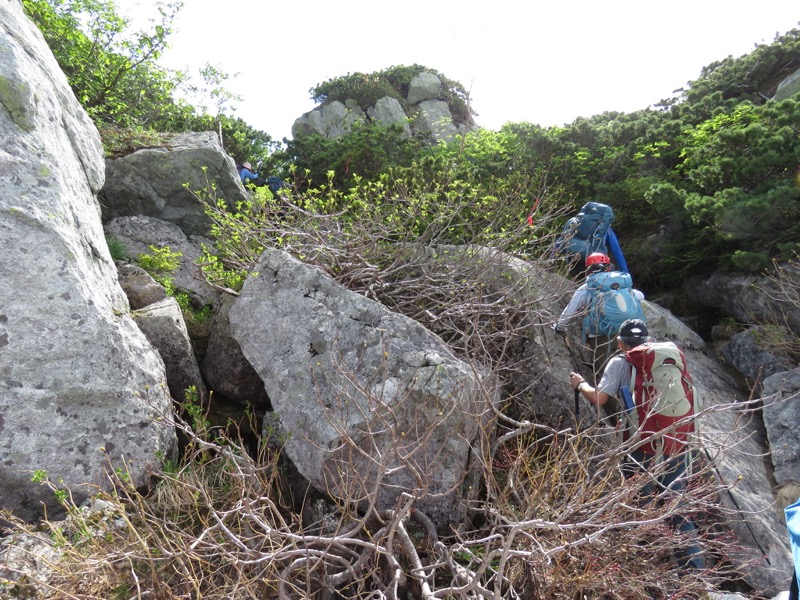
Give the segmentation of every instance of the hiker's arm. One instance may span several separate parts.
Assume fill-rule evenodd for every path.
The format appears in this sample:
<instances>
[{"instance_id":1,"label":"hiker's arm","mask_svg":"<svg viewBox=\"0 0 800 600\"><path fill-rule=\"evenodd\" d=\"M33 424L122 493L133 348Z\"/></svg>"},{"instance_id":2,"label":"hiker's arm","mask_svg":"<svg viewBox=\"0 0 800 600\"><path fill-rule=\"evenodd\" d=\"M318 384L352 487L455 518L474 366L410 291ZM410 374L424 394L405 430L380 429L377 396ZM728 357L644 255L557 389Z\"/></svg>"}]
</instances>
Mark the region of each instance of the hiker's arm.
<instances>
[{"instance_id":1,"label":"hiker's arm","mask_svg":"<svg viewBox=\"0 0 800 600\"><path fill-rule=\"evenodd\" d=\"M557 323L557 328L565 328L576 314L582 311L583 309L588 303L586 298L588 291L584 289L578 289L573 295L570 301L562 313Z\"/></svg>"},{"instance_id":2,"label":"hiker's arm","mask_svg":"<svg viewBox=\"0 0 800 600\"><path fill-rule=\"evenodd\" d=\"M588 401L597 406L603 406L608 400L610 396L604 392L597 390L586 382L582 375L572 372L570 375L570 384L573 389L578 389L581 393Z\"/></svg>"}]
</instances>

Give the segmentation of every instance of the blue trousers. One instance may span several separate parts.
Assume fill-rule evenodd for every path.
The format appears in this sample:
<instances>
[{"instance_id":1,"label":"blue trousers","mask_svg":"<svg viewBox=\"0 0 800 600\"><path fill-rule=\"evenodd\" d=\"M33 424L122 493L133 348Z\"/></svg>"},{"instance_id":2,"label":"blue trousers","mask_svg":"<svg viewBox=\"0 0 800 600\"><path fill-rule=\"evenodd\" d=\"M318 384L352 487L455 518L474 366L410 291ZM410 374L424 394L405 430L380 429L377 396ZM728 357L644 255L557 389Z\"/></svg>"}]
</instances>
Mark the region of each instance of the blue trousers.
<instances>
[{"instance_id":1,"label":"blue trousers","mask_svg":"<svg viewBox=\"0 0 800 600\"><path fill-rule=\"evenodd\" d=\"M666 489L676 494L680 495L686 489L686 476L691 458L690 452L665 458L666 462L657 478L648 482L642 490L642 497L646 503ZM675 515L670 518L670 523L673 528L683 534L689 541L688 545L676 549L674 553L680 570L685 571L691 569L705 569L705 562L699 542L695 525L689 517L682 515ZM625 477L630 477L638 473L646 471L652 467L655 456L646 454L638 450L631 453L628 460L623 466L623 473Z\"/></svg>"}]
</instances>

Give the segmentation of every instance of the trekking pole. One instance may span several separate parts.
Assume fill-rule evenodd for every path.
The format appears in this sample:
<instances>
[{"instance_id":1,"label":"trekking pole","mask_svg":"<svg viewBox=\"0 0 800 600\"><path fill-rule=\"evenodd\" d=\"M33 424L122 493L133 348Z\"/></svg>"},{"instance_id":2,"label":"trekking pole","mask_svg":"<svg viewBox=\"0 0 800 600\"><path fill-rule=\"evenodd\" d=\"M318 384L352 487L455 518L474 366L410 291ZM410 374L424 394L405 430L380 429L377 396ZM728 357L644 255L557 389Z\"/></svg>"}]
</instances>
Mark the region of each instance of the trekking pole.
<instances>
[{"instance_id":1,"label":"trekking pole","mask_svg":"<svg viewBox=\"0 0 800 600\"><path fill-rule=\"evenodd\" d=\"M575 368L579 373L581 364L578 360L572 348L566 333L562 334L566 348L567 348ZM574 402L575 408L574 408L576 423L576 430L579 419L580 391L576 388L574 391ZM556 328L556 333L561 333L557 330Z\"/></svg>"}]
</instances>

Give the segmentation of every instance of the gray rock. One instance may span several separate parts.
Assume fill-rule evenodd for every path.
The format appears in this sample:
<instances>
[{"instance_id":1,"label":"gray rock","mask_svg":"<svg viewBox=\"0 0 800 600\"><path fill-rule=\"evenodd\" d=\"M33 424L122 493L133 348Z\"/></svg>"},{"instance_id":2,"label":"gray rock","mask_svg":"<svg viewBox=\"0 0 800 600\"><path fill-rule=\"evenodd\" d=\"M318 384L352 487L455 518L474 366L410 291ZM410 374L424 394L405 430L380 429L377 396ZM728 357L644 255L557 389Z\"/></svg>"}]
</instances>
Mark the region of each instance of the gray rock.
<instances>
[{"instance_id":1,"label":"gray rock","mask_svg":"<svg viewBox=\"0 0 800 600\"><path fill-rule=\"evenodd\" d=\"M123 289L128 299L131 309L136 310L161 301L168 297L163 286L154 280L152 276L140 267L126 263L118 263L117 266L119 283Z\"/></svg>"},{"instance_id":2,"label":"gray rock","mask_svg":"<svg viewBox=\"0 0 800 600\"><path fill-rule=\"evenodd\" d=\"M133 313L135 321L152 345L157 349L163 360L166 367L167 382L172 397L179 402L183 402L186 396L185 392L190 386L195 388L202 398L207 398L207 390L202 378L186 327L181 309L173 297L168 297L161 301L147 306Z\"/></svg>"},{"instance_id":3,"label":"gray rock","mask_svg":"<svg viewBox=\"0 0 800 600\"><path fill-rule=\"evenodd\" d=\"M216 306L211 324L209 338L205 356L201 364L201 372L213 392L242 405L250 404L259 409L265 409L269 402L263 381L244 356L238 343L231 334L229 319L230 308L235 301L233 296L223 295Z\"/></svg>"},{"instance_id":4,"label":"gray rock","mask_svg":"<svg viewBox=\"0 0 800 600\"><path fill-rule=\"evenodd\" d=\"M721 352L730 365L745 376L751 384L756 385L756 389L760 390L760 382L774 374L789 370L794 366L793 362L787 357L765 348L764 331L762 327L753 327L733 335L728 343L721 347Z\"/></svg>"},{"instance_id":5,"label":"gray rock","mask_svg":"<svg viewBox=\"0 0 800 600\"><path fill-rule=\"evenodd\" d=\"M333 101L306 113L295 121L292 127L292 137L301 137L316 134L333 139L339 137L352 130L355 123L366 123L366 116L362 109L355 103L348 101L346 104L338 101Z\"/></svg>"},{"instance_id":6,"label":"gray rock","mask_svg":"<svg viewBox=\"0 0 800 600\"><path fill-rule=\"evenodd\" d=\"M779 83L776 90L773 100L780 101L793 96L799 92L800 92L800 69L798 69Z\"/></svg>"},{"instance_id":7,"label":"gray rock","mask_svg":"<svg viewBox=\"0 0 800 600\"><path fill-rule=\"evenodd\" d=\"M396 124L401 126L403 130L403 138L409 138L412 134L408 119L399 101L396 98L388 97L379 98L374 107L368 109L367 114L373 122L386 126L390 126Z\"/></svg>"},{"instance_id":8,"label":"gray rock","mask_svg":"<svg viewBox=\"0 0 800 600\"><path fill-rule=\"evenodd\" d=\"M722 309L743 323L754 325L760 323L771 322L786 326L797 335L800 335L800 311L785 309L797 299L797 291L800 287L800 273L795 265L781 265L784 283L779 286L775 276L760 276L745 274L715 273L708 277L690 277L684 286L684 291L688 299L703 305Z\"/></svg>"},{"instance_id":9,"label":"gray rock","mask_svg":"<svg viewBox=\"0 0 800 600\"><path fill-rule=\"evenodd\" d=\"M413 105L426 100L436 100L440 98L442 91L442 87L440 79L434 74L429 72L422 72L413 77L409 85L409 90L406 99L408 103Z\"/></svg>"},{"instance_id":10,"label":"gray rock","mask_svg":"<svg viewBox=\"0 0 800 600\"><path fill-rule=\"evenodd\" d=\"M187 235L207 235L212 221L206 216L204 206L194 194L206 191L212 181L216 186L216 196L224 198L231 207L247 198L232 158L224 152L214 132L167 134L162 147L141 149L121 157L106 159L106 180L100 195L104 222L116 217L145 215L176 224Z\"/></svg>"},{"instance_id":11,"label":"gray rock","mask_svg":"<svg viewBox=\"0 0 800 600\"><path fill-rule=\"evenodd\" d=\"M31 481L31 471L44 469L54 478L60 478L79 501L91 486L107 487L106 468L121 466L123 456L134 485L143 486L176 444L174 432L161 418L173 414L162 361L128 314L128 302L117 280L116 269L105 242L95 193L103 186L103 154L98 132L75 98L41 34L25 16L19 3L0 3L0 119L0 143L4 164L0 180L0 243L5 251L0 271L3 282L0 291L0 505L26 519L38 518L46 505L51 518L61 509L49 489Z\"/></svg>"},{"instance_id":12,"label":"gray rock","mask_svg":"<svg viewBox=\"0 0 800 600\"><path fill-rule=\"evenodd\" d=\"M168 247L171 251L180 253L178 269L171 275L176 290L188 293L193 306L198 309L210 304L216 304L220 294L209 286L203 276L199 264L203 256L201 244L211 249L213 244L210 240L197 236L187 237L177 225L156 218L144 216L130 216L114 218L103 226L107 237L113 238L124 245L130 258L135 261L143 254L152 254L151 245L160 248Z\"/></svg>"},{"instance_id":13,"label":"gray rock","mask_svg":"<svg viewBox=\"0 0 800 600\"><path fill-rule=\"evenodd\" d=\"M800 438L797 425L800 418L800 368L796 368L789 371L775 374L765 379L762 400L764 405L762 412L770 447L775 479L778 485L800 484Z\"/></svg>"},{"instance_id":14,"label":"gray rock","mask_svg":"<svg viewBox=\"0 0 800 600\"><path fill-rule=\"evenodd\" d=\"M424 100L418 104L418 112L415 117L414 122L414 129L423 132L431 134L435 140L449 142L453 141L459 130L453 122L452 114L447 103L441 100Z\"/></svg>"},{"instance_id":15,"label":"gray rock","mask_svg":"<svg viewBox=\"0 0 800 600\"><path fill-rule=\"evenodd\" d=\"M464 498L475 471L473 446L479 442L488 408L483 384L470 367L455 358L441 340L417 323L337 285L318 269L303 264L280 252L267 249L256 268L260 276L249 278L230 312L231 332L264 382L273 406L289 436L285 449L300 473L319 490L360 502L375 494L378 509L394 508L406 493L416 498L415 506L430 516L439 527L464 516ZM419 351L432 358L419 367Z\"/></svg>"}]
</instances>

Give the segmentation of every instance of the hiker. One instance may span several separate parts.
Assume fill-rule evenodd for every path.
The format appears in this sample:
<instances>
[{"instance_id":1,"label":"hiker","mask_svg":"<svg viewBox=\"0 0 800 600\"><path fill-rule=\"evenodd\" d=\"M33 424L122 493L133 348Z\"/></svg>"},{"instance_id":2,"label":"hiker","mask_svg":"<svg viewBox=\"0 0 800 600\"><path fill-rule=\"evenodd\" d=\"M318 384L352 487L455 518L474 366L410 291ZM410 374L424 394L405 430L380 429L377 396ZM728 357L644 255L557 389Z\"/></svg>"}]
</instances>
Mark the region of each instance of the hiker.
<instances>
[{"instance_id":1,"label":"hiker","mask_svg":"<svg viewBox=\"0 0 800 600\"><path fill-rule=\"evenodd\" d=\"M242 182L245 186L249 183L260 187L266 185L266 180L260 177L258 173L252 171L252 165L248 162L244 162L238 168L239 175Z\"/></svg>"},{"instance_id":2,"label":"hiker","mask_svg":"<svg viewBox=\"0 0 800 600\"><path fill-rule=\"evenodd\" d=\"M613 210L610 206L596 202L588 202L582 207L577 215L569 219L557 239L555 245L555 254L570 257L570 259L579 258L570 270L570 276L574 277L580 274L580 264L586 260L589 255L598 252L612 256L617 270L628 273L629 271L617 237L610 225L614 218Z\"/></svg>"},{"instance_id":3,"label":"hiker","mask_svg":"<svg viewBox=\"0 0 800 600\"><path fill-rule=\"evenodd\" d=\"M643 496L651 498L664 489L679 495L686 489L686 475L691 473L692 454L687 443L695 428L691 418L694 413L695 390L685 366L683 352L672 342L652 343L645 323L638 318L624 321L620 328L617 342L620 353L611 358L597 387L590 386L579 373L570 372L570 385L597 408L603 406L613 397L624 407L627 424L625 438L638 444L629 454L622 468L625 478L660 467L657 477L643 489ZM698 544L695 525L688 516L679 515L670 517L671 525L691 540L688 546L676 549L675 556L681 570L705 568L705 560Z\"/></svg>"},{"instance_id":4,"label":"hiker","mask_svg":"<svg viewBox=\"0 0 800 600\"><path fill-rule=\"evenodd\" d=\"M629 274L611 270L611 262L608 256L602 253L592 253L586 259L586 280L575 292L553 328L556 333L563 333L577 315L584 315L582 326L582 338L592 351L596 375L604 361L611 355L614 345L614 337L625 320L635 318L644 320L641 302L644 298L644 293L632 287L632 280Z\"/></svg>"}]
</instances>

